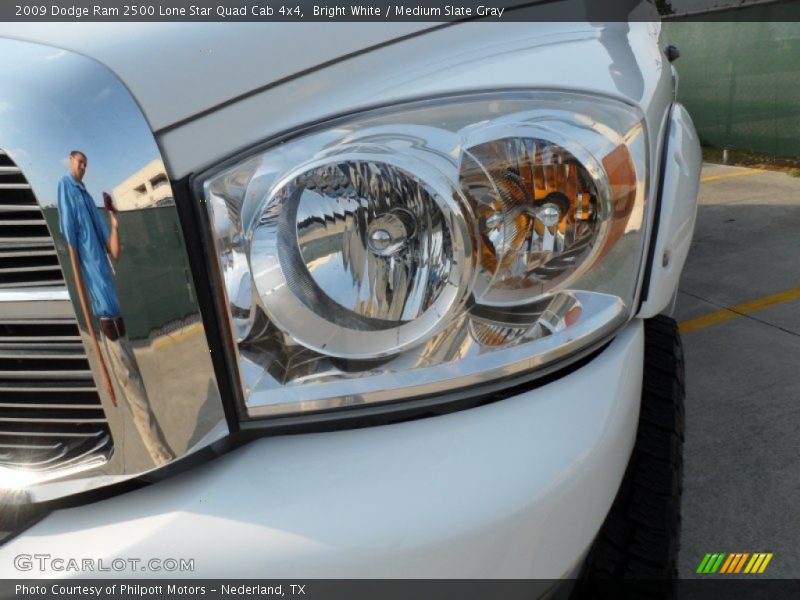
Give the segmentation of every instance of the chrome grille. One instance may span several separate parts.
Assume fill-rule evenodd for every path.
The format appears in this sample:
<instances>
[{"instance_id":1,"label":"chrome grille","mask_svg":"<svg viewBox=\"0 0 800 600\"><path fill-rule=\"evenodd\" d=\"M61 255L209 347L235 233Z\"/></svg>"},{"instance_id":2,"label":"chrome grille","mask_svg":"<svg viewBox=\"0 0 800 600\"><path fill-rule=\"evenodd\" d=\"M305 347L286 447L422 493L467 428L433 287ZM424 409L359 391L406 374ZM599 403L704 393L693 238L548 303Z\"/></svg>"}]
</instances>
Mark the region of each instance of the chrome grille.
<instances>
[{"instance_id":1,"label":"chrome grille","mask_svg":"<svg viewBox=\"0 0 800 600\"><path fill-rule=\"evenodd\" d=\"M19 467L37 470L59 468L94 457L110 443L110 434L76 322L64 319L44 320L4 320L0 319L0 466Z\"/></svg>"},{"instance_id":2,"label":"chrome grille","mask_svg":"<svg viewBox=\"0 0 800 600\"><path fill-rule=\"evenodd\" d=\"M59 309L50 308L53 318L44 316L34 299L39 292L65 286L54 243L39 205L22 172L4 152L0 151L0 466L39 472L53 471L107 458L112 446L109 428L74 314L69 299L58 301Z\"/></svg>"},{"instance_id":3,"label":"chrome grille","mask_svg":"<svg viewBox=\"0 0 800 600\"><path fill-rule=\"evenodd\" d=\"M50 236L44 216L23 173L7 154L0 149L0 289L63 285L64 283L53 240Z\"/></svg>"},{"instance_id":4,"label":"chrome grille","mask_svg":"<svg viewBox=\"0 0 800 600\"><path fill-rule=\"evenodd\" d=\"M73 320L32 321L18 320L0 321L0 466L39 470L61 468L83 460L96 458L98 452L110 447L110 433L79 334L77 323Z\"/></svg>"}]
</instances>

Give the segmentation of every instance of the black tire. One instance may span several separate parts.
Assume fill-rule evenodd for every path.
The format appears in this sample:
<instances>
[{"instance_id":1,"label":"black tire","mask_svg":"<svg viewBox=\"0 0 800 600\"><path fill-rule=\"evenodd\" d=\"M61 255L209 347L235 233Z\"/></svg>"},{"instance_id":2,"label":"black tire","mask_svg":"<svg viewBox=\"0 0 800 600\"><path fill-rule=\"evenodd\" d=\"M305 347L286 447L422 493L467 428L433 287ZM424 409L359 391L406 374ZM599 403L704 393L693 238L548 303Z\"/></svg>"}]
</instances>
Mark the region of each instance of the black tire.
<instances>
[{"instance_id":1,"label":"black tire","mask_svg":"<svg viewBox=\"0 0 800 600\"><path fill-rule=\"evenodd\" d=\"M572 598L672 598L675 594L680 525L680 502L682 493L685 383L682 345L676 321L664 315L645 321L645 346L643 391L636 442L619 491L608 515L587 557L580 580L575 588Z\"/></svg>"}]
</instances>

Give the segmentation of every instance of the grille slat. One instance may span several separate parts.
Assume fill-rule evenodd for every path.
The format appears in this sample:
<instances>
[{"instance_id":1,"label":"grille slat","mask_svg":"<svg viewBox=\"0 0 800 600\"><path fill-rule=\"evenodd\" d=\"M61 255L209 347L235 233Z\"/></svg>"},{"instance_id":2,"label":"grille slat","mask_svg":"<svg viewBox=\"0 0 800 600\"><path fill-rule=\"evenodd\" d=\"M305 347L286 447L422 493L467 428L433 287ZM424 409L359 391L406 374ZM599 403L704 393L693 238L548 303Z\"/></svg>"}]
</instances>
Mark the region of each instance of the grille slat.
<instances>
[{"instance_id":1,"label":"grille slat","mask_svg":"<svg viewBox=\"0 0 800 600\"><path fill-rule=\"evenodd\" d=\"M0 416L0 424L5 423L45 424L82 424L103 423L107 422L105 418L95 418L77 415L73 417L64 416L52 417L38 417L28 416L10 417ZM34 410L37 415L42 412L38 407ZM2 412L14 414L11 408Z\"/></svg>"},{"instance_id":2,"label":"grille slat","mask_svg":"<svg viewBox=\"0 0 800 600\"><path fill-rule=\"evenodd\" d=\"M64 379L77 380L85 379L91 377L91 370L80 371L76 370L32 370L26 371L18 370L0 370L0 380L15 380L19 379L30 380L44 380L53 379L62 380Z\"/></svg>"},{"instance_id":3,"label":"grille slat","mask_svg":"<svg viewBox=\"0 0 800 600\"><path fill-rule=\"evenodd\" d=\"M42 394L50 393L97 392L93 384L86 384L82 382L45 382L38 385L34 382L26 382L22 383L11 381L0 381L0 392L24 392ZM69 383L75 383L70 387Z\"/></svg>"},{"instance_id":4,"label":"grille slat","mask_svg":"<svg viewBox=\"0 0 800 600\"><path fill-rule=\"evenodd\" d=\"M4 234L7 231L11 231L17 235L21 235L30 228L38 233L44 233L46 230L46 223L42 220L36 219L8 218L7 214L5 219L0 218L0 235Z\"/></svg>"},{"instance_id":5,"label":"grille slat","mask_svg":"<svg viewBox=\"0 0 800 600\"><path fill-rule=\"evenodd\" d=\"M0 168L0 289L14 289L38 286L64 286L64 281L55 250L54 241L50 236L44 215L22 171L7 155L3 156Z\"/></svg>"},{"instance_id":6,"label":"grille slat","mask_svg":"<svg viewBox=\"0 0 800 600\"><path fill-rule=\"evenodd\" d=\"M11 437L24 439L29 438L41 437L56 438L92 438L96 437L96 432L91 431L87 432L63 431L49 431L35 430L32 428L25 428L12 432L0 431L0 440L4 437Z\"/></svg>"},{"instance_id":7,"label":"grille slat","mask_svg":"<svg viewBox=\"0 0 800 600\"><path fill-rule=\"evenodd\" d=\"M28 267L24 266L6 267L0 267L0 274L7 273L15 273L31 271L56 271L60 272L60 267L57 263L53 265L40 265Z\"/></svg>"},{"instance_id":8,"label":"grille slat","mask_svg":"<svg viewBox=\"0 0 800 600\"><path fill-rule=\"evenodd\" d=\"M64 342L80 342L81 338L77 335L73 336L43 336L39 337L23 336L4 336L0 335L0 344L10 342L42 341L57 344Z\"/></svg>"},{"instance_id":9,"label":"grille slat","mask_svg":"<svg viewBox=\"0 0 800 600\"><path fill-rule=\"evenodd\" d=\"M19 232L15 232L15 235L3 235L3 231L0 231L0 247L17 247L27 245L37 247L53 247L52 239L48 236L36 235L24 236L19 234Z\"/></svg>"},{"instance_id":10,"label":"grille slat","mask_svg":"<svg viewBox=\"0 0 800 600\"><path fill-rule=\"evenodd\" d=\"M32 406L38 409L78 410L92 410L96 409L96 406L92 404L62 404L58 403L52 404L47 404L40 402L31 403L17 402L19 403L0 401L0 409L7 408L28 408Z\"/></svg>"},{"instance_id":11,"label":"grille slat","mask_svg":"<svg viewBox=\"0 0 800 600\"><path fill-rule=\"evenodd\" d=\"M25 258L35 256L55 257L57 260L57 254L55 249L29 248L20 248L11 249L0 247L0 263L7 259L20 258Z\"/></svg>"},{"instance_id":12,"label":"grille slat","mask_svg":"<svg viewBox=\"0 0 800 600\"><path fill-rule=\"evenodd\" d=\"M28 289L31 287L31 283L27 281L17 281L15 282L9 282L0 284L0 290L7 289Z\"/></svg>"},{"instance_id":13,"label":"grille slat","mask_svg":"<svg viewBox=\"0 0 800 600\"><path fill-rule=\"evenodd\" d=\"M30 348L23 344L0 344L0 361L4 359L35 360L57 359L62 360L80 360L85 361L85 357L81 352L79 347L76 352L75 347L67 349L53 348L52 346L44 345L38 348Z\"/></svg>"},{"instance_id":14,"label":"grille slat","mask_svg":"<svg viewBox=\"0 0 800 600\"><path fill-rule=\"evenodd\" d=\"M7 212L12 212L14 213L18 212L31 213L31 212L35 213L41 210L38 206L23 204L14 204L6 201L0 205L0 215Z\"/></svg>"},{"instance_id":15,"label":"grille slat","mask_svg":"<svg viewBox=\"0 0 800 600\"><path fill-rule=\"evenodd\" d=\"M56 356L86 358L83 354L83 346L79 343L64 343L56 345L45 343L26 343L0 342L0 356L7 356L12 352L12 357L28 354L40 353L45 356L51 355Z\"/></svg>"},{"instance_id":16,"label":"grille slat","mask_svg":"<svg viewBox=\"0 0 800 600\"><path fill-rule=\"evenodd\" d=\"M46 228L46 225L42 219L0 219L0 227L7 226L36 226L40 228Z\"/></svg>"},{"instance_id":17,"label":"grille slat","mask_svg":"<svg viewBox=\"0 0 800 600\"><path fill-rule=\"evenodd\" d=\"M39 450L41 451L54 450L59 448L59 444L45 444L23 443L6 443L0 440L0 449L16 449Z\"/></svg>"},{"instance_id":18,"label":"grille slat","mask_svg":"<svg viewBox=\"0 0 800 600\"><path fill-rule=\"evenodd\" d=\"M57 312L33 313L58 316L58 318L29 318L19 307L19 301L12 302L4 315L3 291L16 288L43 290L57 286L63 289L65 285L55 246L43 214L22 171L4 151L0 150L0 467L21 468L31 471L48 472L70 465L104 459L110 454L112 444L109 428L75 318L60 318L73 312L59 308ZM12 314L22 315L11 319Z\"/></svg>"}]
</instances>

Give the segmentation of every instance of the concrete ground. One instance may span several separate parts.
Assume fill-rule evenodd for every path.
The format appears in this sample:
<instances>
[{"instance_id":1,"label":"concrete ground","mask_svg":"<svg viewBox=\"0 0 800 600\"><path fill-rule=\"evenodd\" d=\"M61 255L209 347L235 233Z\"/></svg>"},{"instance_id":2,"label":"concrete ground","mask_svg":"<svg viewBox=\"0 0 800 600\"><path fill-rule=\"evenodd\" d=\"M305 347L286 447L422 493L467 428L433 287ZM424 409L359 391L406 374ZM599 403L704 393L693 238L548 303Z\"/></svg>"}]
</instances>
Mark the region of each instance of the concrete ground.
<instances>
[{"instance_id":1,"label":"concrete ground","mask_svg":"<svg viewBox=\"0 0 800 600\"><path fill-rule=\"evenodd\" d=\"M683 523L679 571L682 578L693 577L705 553L774 552L766 573L771 577L800 578L800 369L800 179L781 173L705 164L701 186L698 218L693 243L682 277L675 316L682 325L686 364L687 391Z\"/></svg>"}]
</instances>

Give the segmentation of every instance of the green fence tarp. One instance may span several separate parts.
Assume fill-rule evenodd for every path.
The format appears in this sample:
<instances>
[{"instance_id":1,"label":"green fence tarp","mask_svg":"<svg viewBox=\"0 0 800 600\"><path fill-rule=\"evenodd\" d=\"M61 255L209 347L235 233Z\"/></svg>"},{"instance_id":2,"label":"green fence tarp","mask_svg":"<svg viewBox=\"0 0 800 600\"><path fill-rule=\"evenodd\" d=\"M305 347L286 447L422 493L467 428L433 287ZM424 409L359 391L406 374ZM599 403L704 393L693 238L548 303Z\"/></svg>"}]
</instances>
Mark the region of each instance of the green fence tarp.
<instances>
[{"instance_id":1,"label":"green fence tarp","mask_svg":"<svg viewBox=\"0 0 800 600\"><path fill-rule=\"evenodd\" d=\"M188 265L185 259L186 250L174 206L166 206L119 212L122 258L115 265L115 280L128 335L132 339L141 339L163 334L181 325L183 321L196 315L199 310L197 305ZM58 232L58 214L55 208L45 209L45 215L52 232ZM68 254L60 235L56 235L57 243L62 262L65 266L69 264ZM77 298L71 276L66 278L72 298Z\"/></svg>"},{"instance_id":2,"label":"green fence tarp","mask_svg":"<svg viewBox=\"0 0 800 600\"><path fill-rule=\"evenodd\" d=\"M665 40L678 46L682 55L675 63L679 76L678 98L689 110L704 144L720 148L729 148L783 156L800 156L800 1L752 6L702 15L702 22L680 17L663 22Z\"/></svg>"}]
</instances>

